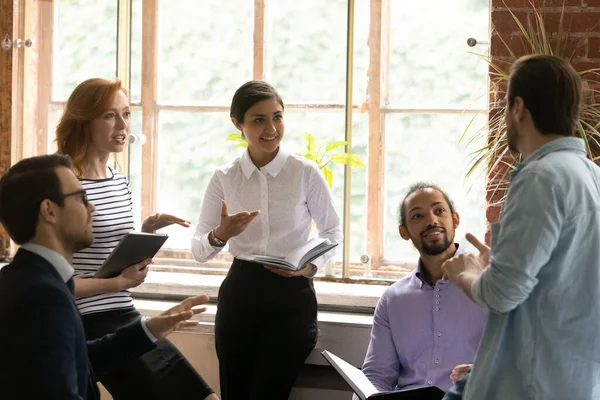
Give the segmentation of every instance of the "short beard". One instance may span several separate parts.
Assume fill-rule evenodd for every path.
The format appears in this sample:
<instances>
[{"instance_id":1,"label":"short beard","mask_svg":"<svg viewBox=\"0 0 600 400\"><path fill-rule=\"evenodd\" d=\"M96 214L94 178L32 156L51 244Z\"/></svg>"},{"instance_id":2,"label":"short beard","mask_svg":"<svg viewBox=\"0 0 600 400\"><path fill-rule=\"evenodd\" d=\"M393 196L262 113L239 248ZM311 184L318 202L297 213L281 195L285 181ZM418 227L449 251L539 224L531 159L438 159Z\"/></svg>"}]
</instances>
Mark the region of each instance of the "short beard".
<instances>
[{"instance_id":1,"label":"short beard","mask_svg":"<svg viewBox=\"0 0 600 400\"><path fill-rule=\"evenodd\" d=\"M438 245L430 246L423 240L421 243L421 251L425 254L431 256L435 256L439 255L443 253L451 246L452 242L444 231L443 238L443 243Z\"/></svg>"},{"instance_id":2,"label":"short beard","mask_svg":"<svg viewBox=\"0 0 600 400\"><path fill-rule=\"evenodd\" d=\"M88 247L93 243L93 236L90 232L90 234L84 234L76 236L72 235L59 234L58 238L62 245L65 250L71 253L75 253Z\"/></svg>"}]
</instances>

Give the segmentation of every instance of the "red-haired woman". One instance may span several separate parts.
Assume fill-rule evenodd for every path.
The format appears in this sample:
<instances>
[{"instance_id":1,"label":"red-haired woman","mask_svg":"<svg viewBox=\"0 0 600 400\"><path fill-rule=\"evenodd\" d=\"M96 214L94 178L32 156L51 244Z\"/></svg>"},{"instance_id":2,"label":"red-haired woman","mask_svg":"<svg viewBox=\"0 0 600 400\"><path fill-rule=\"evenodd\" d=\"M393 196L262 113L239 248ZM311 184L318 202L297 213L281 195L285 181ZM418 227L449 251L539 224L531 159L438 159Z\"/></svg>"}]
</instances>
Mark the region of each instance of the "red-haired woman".
<instances>
[{"instance_id":1,"label":"red-haired woman","mask_svg":"<svg viewBox=\"0 0 600 400\"><path fill-rule=\"evenodd\" d=\"M94 78L80 83L71 94L56 130L56 140L59 153L67 154L72 158L75 170L89 199L97 209L92 215L94 242L90 247L74 254L73 261L76 302L82 318L88 339L98 338L140 318L139 312L135 310L129 289L142 283L146 276L150 259L125 269L118 277L107 279L86 278L99 268L123 236L134 228L131 192L126 176L118 170L109 166L110 157L125 150L130 130L130 105L127 92L120 82ZM156 341L157 348L110 373L97 377L116 400L149 399L218 399L213 391L180 352L166 339ZM188 227L190 222L167 214L156 214L143 221L142 232L152 232L172 224Z\"/></svg>"}]
</instances>

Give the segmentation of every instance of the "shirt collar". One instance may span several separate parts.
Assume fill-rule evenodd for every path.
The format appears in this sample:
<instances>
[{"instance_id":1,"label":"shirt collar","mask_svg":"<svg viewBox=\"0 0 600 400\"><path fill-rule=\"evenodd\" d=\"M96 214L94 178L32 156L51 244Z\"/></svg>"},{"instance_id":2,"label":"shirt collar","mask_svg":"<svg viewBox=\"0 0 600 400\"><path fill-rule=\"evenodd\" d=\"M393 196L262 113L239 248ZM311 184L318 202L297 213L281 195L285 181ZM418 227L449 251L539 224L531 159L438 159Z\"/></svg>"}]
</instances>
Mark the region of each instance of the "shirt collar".
<instances>
[{"instance_id":1,"label":"shirt collar","mask_svg":"<svg viewBox=\"0 0 600 400\"><path fill-rule=\"evenodd\" d=\"M429 284L424 278L425 275L423 269L423 265L421 259L419 258L415 274L415 277L418 278L420 287L421 289L424 283L425 284L429 285ZM465 253L464 248L461 248L459 244L455 243L456 247L456 251L453 257L453 258L459 256L459 255Z\"/></svg>"},{"instance_id":2,"label":"shirt collar","mask_svg":"<svg viewBox=\"0 0 600 400\"><path fill-rule=\"evenodd\" d=\"M511 177L513 177L528 164L538 160L551 153L558 151L569 151L580 152L585 158L586 154L586 149L584 141L580 138L574 137L565 137L563 138L555 139L543 145L534 152L524 161L516 166L516 169L511 173Z\"/></svg>"},{"instance_id":3,"label":"shirt collar","mask_svg":"<svg viewBox=\"0 0 600 400\"><path fill-rule=\"evenodd\" d=\"M39 245L31 243L27 243L21 246L22 249L32 252L43 258L51 264L57 271L65 283L66 282L73 277L74 270L70 263L62 255L44 246Z\"/></svg>"},{"instance_id":4,"label":"shirt collar","mask_svg":"<svg viewBox=\"0 0 600 400\"><path fill-rule=\"evenodd\" d=\"M269 173L272 177L276 177L282 169L286 162L290 154L283 146L280 146L279 150L277 154L273 160L263 167L261 169ZM258 169L251 160L248 149L241 155L240 164L246 178L249 179L254 171Z\"/></svg>"}]
</instances>

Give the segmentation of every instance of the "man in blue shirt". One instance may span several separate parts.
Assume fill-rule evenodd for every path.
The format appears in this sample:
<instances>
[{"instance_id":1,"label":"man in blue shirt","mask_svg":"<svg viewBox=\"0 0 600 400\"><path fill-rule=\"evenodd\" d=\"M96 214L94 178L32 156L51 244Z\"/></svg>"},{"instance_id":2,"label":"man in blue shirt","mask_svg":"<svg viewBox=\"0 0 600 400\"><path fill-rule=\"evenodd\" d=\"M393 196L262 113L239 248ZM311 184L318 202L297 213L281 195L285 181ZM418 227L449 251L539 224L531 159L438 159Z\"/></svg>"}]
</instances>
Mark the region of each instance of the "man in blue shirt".
<instances>
[{"instance_id":1,"label":"man in blue shirt","mask_svg":"<svg viewBox=\"0 0 600 400\"><path fill-rule=\"evenodd\" d=\"M399 214L400 218L399 233L403 239L410 240L419 251L420 257L416 269L387 289L379 301L375 312L370 342L363 368L364 373L379 391L391 391L430 386L436 386L445 391L452 385L450 376L453 368L459 364L472 362L478 346L486 317L486 310L470 301L459 288L442 278L441 264L464 251L454 241L456 228L459 223L459 217L450 198L437 186L425 183L418 183L410 187L400 206Z\"/></svg>"},{"instance_id":2,"label":"man in blue shirt","mask_svg":"<svg viewBox=\"0 0 600 400\"><path fill-rule=\"evenodd\" d=\"M470 374L459 381L446 398L458 398L464 386L463 397L468 400L523 399L600 399L600 249L600 168L586 158L586 147L584 141L574 136L580 111L581 83L579 76L567 62L555 56L536 55L518 59L512 67L508 85L506 117L508 146L522 154L524 160L513 173L511 184L499 222L492 226L492 251L469 234L468 239L480 250L479 256L465 254L444 263L443 269L449 278L477 303L488 308L490 312L480 347Z\"/></svg>"}]
</instances>

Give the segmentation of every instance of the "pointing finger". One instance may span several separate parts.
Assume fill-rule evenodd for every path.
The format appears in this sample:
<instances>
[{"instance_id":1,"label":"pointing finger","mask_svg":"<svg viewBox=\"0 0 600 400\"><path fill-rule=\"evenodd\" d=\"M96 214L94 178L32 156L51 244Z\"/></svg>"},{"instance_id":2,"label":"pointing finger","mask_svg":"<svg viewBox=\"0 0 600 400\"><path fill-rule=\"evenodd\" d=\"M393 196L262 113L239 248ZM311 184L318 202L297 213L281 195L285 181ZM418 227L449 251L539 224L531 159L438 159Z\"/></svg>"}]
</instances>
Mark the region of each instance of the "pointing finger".
<instances>
[{"instance_id":1,"label":"pointing finger","mask_svg":"<svg viewBox=\"0 0 600 400\"><path fill-rule=\"evenodd\" d=\"M466 237L467 241L468 241L481 253L488 253L490 252L490 248L486 245L483 243L472 234L467 232Z\"/></svg>"}]
</instances>

